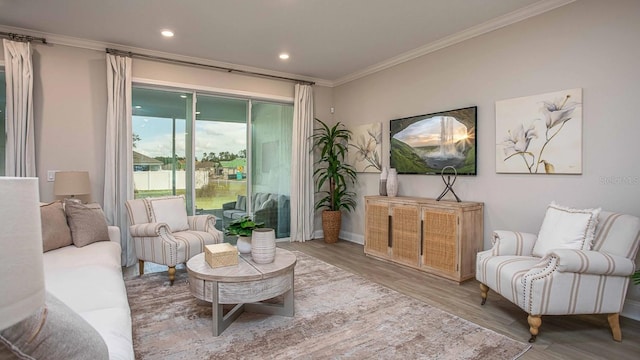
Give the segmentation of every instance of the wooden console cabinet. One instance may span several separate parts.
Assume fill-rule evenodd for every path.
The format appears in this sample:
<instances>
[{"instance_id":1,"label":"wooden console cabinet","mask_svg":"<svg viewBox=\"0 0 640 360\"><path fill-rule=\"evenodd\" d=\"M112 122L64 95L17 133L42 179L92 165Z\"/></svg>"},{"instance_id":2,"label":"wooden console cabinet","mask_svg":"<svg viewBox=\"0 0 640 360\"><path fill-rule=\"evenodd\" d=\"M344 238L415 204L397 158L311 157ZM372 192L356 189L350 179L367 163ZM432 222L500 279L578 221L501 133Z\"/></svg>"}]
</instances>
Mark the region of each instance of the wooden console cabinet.
<instances>
[{"instance_id":1,"label":"wooden console cabinet","mask_svg":"<svg viewBox=\"0 0 640 360\"><path fill-rule=\"evenodd\" d=\"M459 282L475 277L476 254L483 249L483 203L473 202L455 202L413 197L365 196L365 254L384 260L401 264L452 280Z\"/></svg>"}]
</instances>

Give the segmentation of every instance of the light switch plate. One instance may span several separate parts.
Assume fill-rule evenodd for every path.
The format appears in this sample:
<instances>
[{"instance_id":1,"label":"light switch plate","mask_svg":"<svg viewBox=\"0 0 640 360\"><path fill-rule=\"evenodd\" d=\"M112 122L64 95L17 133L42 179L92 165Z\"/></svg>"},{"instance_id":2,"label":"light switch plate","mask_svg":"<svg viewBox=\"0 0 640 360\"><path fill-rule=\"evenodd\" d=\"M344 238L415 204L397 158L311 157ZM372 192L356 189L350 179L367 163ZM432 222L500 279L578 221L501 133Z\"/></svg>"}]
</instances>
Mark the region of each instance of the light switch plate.
<instances>
[{"instance_id":1,"label":"light switch plate","mask_svg":"<svg viewBox=\"0 0 640 360\"><path fill-rule=\"evenodd\" d=\"M47 172L47 180L48 182L52 182L55 181L55 175L56 171L54 170L50 170L48 171Z\"/></svg>"}]
</instances>

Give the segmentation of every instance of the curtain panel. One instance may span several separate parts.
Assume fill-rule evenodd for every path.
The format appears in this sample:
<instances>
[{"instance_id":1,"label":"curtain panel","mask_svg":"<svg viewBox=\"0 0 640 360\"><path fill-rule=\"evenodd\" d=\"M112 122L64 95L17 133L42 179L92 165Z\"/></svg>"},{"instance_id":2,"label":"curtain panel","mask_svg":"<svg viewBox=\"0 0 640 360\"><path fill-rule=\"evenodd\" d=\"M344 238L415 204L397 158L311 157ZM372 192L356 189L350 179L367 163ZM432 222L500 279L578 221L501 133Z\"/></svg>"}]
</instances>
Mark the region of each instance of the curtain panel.
<instances>
[{"instance_id":1,"label":"curtain panel","mask_svg":"<svg viewBox=\"0 0 640 360\"><path fill-rule=\"evenodd\" d=\"M5 175L15 177L36 177L33 101L33 71L31 49L30 42L19 42L3 39L5 67L6 89L6 129Z\"/></svg>"},{"instance_id":2,"label":"curtain panel","mask_svg":"<svg viewBox=\"0 0 640 360\"><path fill-rule=\"evenodd\" d=\"M122 266L130 266L136 263L136 257L132 241L129 232L129 226L125 204L126 200L133 199L132 140L132 95L131 72L132 58L106 54L108 99L107 108L106 137L105 164L104 209L106 217L109 223L119 227L121 232Z\"/></svg>"},{"instance_id":3,"label":"curtain panel","mask_svg":"<svg viewBox=\"0 0 640 360\"><path fill-rule=\"evenodd\" d=\"M292 154L291 209L291 241L298 241L302 242L312 239L314 228L314 197L313 174L313 155L311 151L311 137L313 133L313 114L314 110L312 85L295 84Z\"/></svg>"}]
</instances>

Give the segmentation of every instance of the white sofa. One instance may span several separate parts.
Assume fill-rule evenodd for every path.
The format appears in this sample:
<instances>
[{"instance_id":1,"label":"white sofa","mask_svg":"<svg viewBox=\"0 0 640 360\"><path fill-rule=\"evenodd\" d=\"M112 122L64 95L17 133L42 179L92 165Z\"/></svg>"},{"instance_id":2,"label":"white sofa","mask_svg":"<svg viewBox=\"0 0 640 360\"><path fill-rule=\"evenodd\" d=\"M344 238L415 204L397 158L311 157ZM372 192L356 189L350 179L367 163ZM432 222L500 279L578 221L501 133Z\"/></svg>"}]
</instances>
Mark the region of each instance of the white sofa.
<instances>
[{"instance_id":1,"label":"white sofa","mask_svg":"<svg viewBox=\"0 0 640 360\"><path fill-rule=\"evenodd\" d=\"M46 289L76 312L98 331L107 345L110 359L134 359L132 340L132 330L130 310L122 272L121 263L120 231L118 227L109 226L108 230L110 241L99 241L83 247L77 247L72 245L49 251L44 253L44 268Z\"/></svg>"}]
</instances>

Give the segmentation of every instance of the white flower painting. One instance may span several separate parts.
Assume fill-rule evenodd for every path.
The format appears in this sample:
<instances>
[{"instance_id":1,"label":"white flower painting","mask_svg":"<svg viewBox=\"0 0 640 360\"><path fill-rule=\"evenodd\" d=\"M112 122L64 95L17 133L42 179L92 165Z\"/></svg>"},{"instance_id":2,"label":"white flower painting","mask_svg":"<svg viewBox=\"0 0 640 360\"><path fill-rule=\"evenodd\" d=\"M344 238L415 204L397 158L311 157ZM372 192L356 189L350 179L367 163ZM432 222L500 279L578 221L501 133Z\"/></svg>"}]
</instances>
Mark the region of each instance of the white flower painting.
<instances>
[{"instance_id":1,"label":"white flower painting","mask_svg":"<svg viewBox=\"0 0 640 360\"><path fill-rule=\"evenodd\" d=\"M559 174L582 174L582 89L578 88L539 95L496 101L496 173Z\"/></svg>"},{"instance_id":2,"label":"white flower painting","mask_svg":"<svg viewBox=\"0 0 640 360\"><path fill-rule=\"evenodd\" d=\"M357 172L375 172L379 173L381 170L382 136L382 126L380 122L370 124L351 127L352 135L349 145L348 154L348 163L352 165Z\"/></svg>"}]
</instances>

